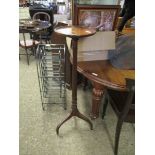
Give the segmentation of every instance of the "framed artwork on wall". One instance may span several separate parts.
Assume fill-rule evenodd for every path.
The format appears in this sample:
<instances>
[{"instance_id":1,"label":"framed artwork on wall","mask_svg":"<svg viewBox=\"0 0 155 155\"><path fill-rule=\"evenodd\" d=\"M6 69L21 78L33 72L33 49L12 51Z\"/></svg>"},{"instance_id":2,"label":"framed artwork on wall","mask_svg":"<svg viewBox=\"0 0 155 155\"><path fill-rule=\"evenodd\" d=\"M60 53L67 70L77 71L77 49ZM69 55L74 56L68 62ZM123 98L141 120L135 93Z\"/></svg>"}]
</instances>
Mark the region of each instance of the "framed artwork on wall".
<instances>
[{"instance_id":1,"label":"framed artwork on wall","mask_svg":"<svg viewBox=\"0 0 155 155\"><path fill-rule=\"evenodd\" d=\"M74 8L73 25L79 25L83 27L88 27L97 29L99 31L113 31L115 28L118 16L118 14L120 10L120 5L75 5Z\"/></svg>"},{"instance_id":2,"label":"framed artwork on wall","mask_svg":"<svg viewBox=\"0 0 155 155\"><path fill-rule=\"evenodd\" d=\"M121 3L117 2L121 0L77 0L75 1L79 4L83 4L96 5L116 5Z\"/></svg>"}]
</instances>

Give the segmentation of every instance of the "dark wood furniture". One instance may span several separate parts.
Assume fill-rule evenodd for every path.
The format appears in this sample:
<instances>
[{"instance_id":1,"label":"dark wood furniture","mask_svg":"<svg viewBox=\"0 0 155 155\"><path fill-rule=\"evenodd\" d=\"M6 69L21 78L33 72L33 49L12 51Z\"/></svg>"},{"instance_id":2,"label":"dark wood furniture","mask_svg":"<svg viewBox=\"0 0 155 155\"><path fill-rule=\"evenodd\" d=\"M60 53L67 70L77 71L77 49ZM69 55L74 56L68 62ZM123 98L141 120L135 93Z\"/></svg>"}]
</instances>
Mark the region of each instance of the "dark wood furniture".
<instances>
[{"instance_id":1,"label":"dark wood furniture","mask_svg":"<svg viewBox=\"0 0 155 155\"><path fill-rule=\"evenodd\" d=\"M106 90L105 94L105 98L104 102L103 109L102 119L104 119L105 113L107 108L107 104L110 103L112 107L118 118L115 135L115 139L114 154L117 155L118 153L119 139L121 130L123 123L123 122L134 123L135 123L135 82L136 81L129 79L126 80L127 89L126 91L122 91L124 92L108 89Z\"/></svg>"},{"instance_id":2,"label":"dark wood furniture","mask_svg":"<svg viewBox=\"0 0 155 155\"><path fill-rule=\"evenodd\" d=\"M109 60L100 60L98 61L88 61L78 62L78 66L77 67L78 71L91 81L93 86L92 99L92 110L90 115L91 119L95 119L99 117L99 109L102 97L106 89L107 88L111 88L117 90L122 90L122 91L126 89L126 85L125 78L135 79L135 71L133 70L126 70L118 69L112 66Z\"/></svg>"},{"instance_id":3,"label":"dark wood furniture","mask_svg":"<svg viewBox=\"0 0 155 155\"><path fill-rule=\"evenodd\" d=\"M67 26L65 27L56 28L55 31L55 32L61 35L66 36L72 38L73 48L73 57L72 74L72 106L72 110L69 116L61 123L57 126L56 131L58 135L59 133L59 129L61 126L63 124L72 117L75 116L76 116L84 120L89 123L91 129L93 129L93 126L90 120L86 117L80 113L77 107L77 43L79 38L83 37L87 37L95 34L96 32L96 30L92 29L84 28L76 26Z\"/></svg>"}]
</instances>

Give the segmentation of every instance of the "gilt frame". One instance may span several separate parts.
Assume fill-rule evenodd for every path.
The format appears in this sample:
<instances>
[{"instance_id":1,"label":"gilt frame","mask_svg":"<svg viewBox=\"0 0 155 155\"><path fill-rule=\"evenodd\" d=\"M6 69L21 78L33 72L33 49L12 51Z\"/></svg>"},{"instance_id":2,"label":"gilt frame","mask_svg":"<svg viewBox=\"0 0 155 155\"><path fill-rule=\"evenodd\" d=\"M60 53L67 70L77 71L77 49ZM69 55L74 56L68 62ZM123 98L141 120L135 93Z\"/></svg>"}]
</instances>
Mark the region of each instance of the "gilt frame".
<instances>
[{"instance_id":1,"label":"gilt frame","mask_svg":"<svg viewBox=\"0 0 155 155\"><path fill-rule=\"evenodd\" d=\"M75 4L74 7L74 16L72 18L72 24L75 25L79 25L85 27L95 28L100 31L113 31L116 27L118 16L120 9L120 5L81 5Z\"/></svg>"}]
</instances>

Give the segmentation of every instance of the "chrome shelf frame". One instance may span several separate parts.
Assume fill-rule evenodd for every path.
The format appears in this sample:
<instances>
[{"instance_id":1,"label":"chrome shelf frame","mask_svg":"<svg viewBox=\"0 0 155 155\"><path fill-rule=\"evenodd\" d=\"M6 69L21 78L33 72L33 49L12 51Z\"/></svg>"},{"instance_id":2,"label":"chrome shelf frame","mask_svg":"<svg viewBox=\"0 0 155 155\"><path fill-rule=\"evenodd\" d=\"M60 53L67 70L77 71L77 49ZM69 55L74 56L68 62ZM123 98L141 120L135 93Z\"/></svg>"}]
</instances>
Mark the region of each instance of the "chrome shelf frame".
<instances>
[{"instance_id":1,"label":"chrome shelf frame","mask_svg":"<svg viewBox=\"0 0 155 155\"><path fill-rule=\"evenodd\" d=\"M65 74L65 45L63 44L39 44L38 46L36 55L38 59L37 62L37 72L39 84L41 99L42 105L42 109L45 110L45 105L50 104L62 104L65 110L66 108L66 93Z\"/></svg>"}]
</instances>

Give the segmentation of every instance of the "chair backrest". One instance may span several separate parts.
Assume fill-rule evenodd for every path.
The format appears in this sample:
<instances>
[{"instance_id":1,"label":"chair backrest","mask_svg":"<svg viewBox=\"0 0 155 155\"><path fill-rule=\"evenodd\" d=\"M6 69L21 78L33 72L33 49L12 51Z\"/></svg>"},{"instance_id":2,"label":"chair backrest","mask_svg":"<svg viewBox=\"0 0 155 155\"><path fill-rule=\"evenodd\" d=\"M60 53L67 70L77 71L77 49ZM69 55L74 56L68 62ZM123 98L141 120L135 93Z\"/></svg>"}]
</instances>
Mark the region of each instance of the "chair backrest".
<instances>
[{"instance_id":1,"label":"chair backrest","mask_svg":"<svg viewBox=\"0 0 155 155\"><path fill-rule=\"evenodd\" d=\"M118 91L111 89L107 89L108 94L110 101L111 104L113 109L118 117L125 122L129 122L134 123L135 119L135 80L130 79L126 79L126 84L127 90L125 91Z\"/></svg>"},{"instance_id":2,"label":"chair backrest","mask_svg":"<svg viewBox=\"0 0 155 155\"><path fill-rule=\"evenodd\" d=\"M29 8L29 13L32 19L34 15L34 14L40 12L44 12L48 14L49 14L50 18L50 23L53 25L54 18L53 11L52 9L42 8L37 8L36 6L36 8L33 6Z\"/></svg>"},{"instance_id":3,"label":"chair backrest","mask_svg":"<svg viewBox=\"0 0 155 155\"><path fill-rule=\"evenodd\" d=\"M48 21L50 22L51 19L49 14L45 12L36 12L33 16L33 20L38 19Z\"/></svg>"},{"instance_id":4,"label":"chair backrest","mask_svg":"<svg viewBox=\"0 0 155 155\"><path fill-rule=\"evenodd\" d=\"M126 116L130 114L127 114L131 111L135 113L135 80L130 79L126 79L126 86L128 90L127 89L128 93L128 94L125 105L122 112L121 111L122 115L122 118L125 120ZM127 121L131 122L133 122L136 120L132 119L128 119L126 121L129 122ZM130 115L129 118L131 118ZM133 116L132 118L134 118ZM134 115L135 117L135 114Z\"/></svg>"}]
</instances>

